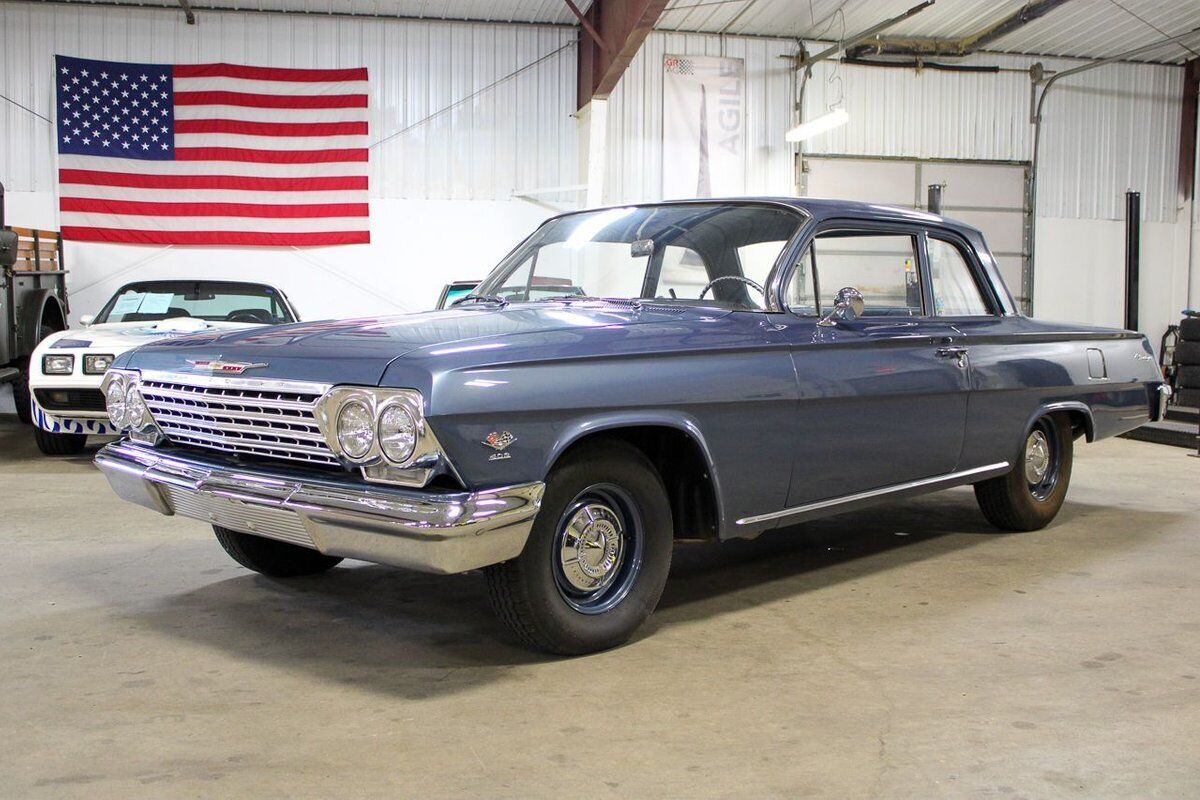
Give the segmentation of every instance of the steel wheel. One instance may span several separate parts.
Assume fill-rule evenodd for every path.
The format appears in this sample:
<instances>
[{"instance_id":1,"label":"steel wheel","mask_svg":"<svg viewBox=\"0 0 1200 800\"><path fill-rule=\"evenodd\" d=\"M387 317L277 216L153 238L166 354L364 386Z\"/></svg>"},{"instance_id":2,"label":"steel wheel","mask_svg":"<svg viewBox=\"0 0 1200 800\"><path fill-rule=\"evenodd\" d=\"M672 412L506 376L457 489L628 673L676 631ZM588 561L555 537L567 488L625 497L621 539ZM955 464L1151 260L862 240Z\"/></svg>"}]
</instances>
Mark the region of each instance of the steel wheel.
<instances>
[{"instance_id":1,"label":"steel wheel","mask_svg":"<svg viewBox=\"0 0 1200 800\"><path fill-rule=\"evenodd\" d=\"M1043 501L1053 493L1058 481L1060 456L1055 433L1048 420L1042 418L1027 435L1023 456L1023 473L1031 494L1036 500Z\"/></svg>"},{"instance_id":2,"label":"steel wheel","mask_svg":"<svg viewBox=\"0 0 1200 800\"><path fill-rule=\"evenodd\" d=\"M626 491L612 484L597 484L584 490L568 505L559 522L551 557L555 584L562 599L573 609L583 614L600 614L614 607L624 599L636 579L641 567L644 543L644 527L635 503Z\"/></svg>"}]
</instances>

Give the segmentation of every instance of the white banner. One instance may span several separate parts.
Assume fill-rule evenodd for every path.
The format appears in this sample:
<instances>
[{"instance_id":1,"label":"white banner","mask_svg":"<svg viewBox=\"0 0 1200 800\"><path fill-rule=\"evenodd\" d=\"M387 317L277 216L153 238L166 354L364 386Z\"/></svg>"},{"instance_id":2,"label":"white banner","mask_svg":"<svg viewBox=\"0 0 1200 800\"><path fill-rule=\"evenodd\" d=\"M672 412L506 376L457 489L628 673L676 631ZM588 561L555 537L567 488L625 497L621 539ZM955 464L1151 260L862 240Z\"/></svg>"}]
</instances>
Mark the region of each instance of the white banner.
<instances>
[{"instance_id":1,"label":"white banner","mask_svg":"<svg viewBox=\"0 0 1200 800\"><path fill-rule=\"evenodd\" d=\"M701 56L665 55L663 63L663 199L743 195L745 191L745 67L742 59Z\"/></svg>"}]
</instances>

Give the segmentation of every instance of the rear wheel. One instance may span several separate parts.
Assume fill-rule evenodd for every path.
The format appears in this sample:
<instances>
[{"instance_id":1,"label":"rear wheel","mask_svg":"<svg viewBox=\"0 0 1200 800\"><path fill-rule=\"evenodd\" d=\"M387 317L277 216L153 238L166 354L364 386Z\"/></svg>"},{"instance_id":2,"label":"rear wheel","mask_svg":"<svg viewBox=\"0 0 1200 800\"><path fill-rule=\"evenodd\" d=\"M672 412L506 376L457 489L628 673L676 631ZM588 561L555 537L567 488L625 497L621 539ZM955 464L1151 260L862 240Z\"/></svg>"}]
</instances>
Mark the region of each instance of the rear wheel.
<instances>
[{"instance_id":1,"label":"rear wheel","mask_svg":"<svg viewBox=\"0 0 1200 800\"><path fill-rule=\"evenodd\" d=\"M974 485L977 501L985 517L994 525L1004 530L1029 531L1043 528L1054 519L1062 505L1068 488L1073 460L1073 433L1069 418L1061 413L1038 418L1026 434L1019 461L1009 473Z\"/></svg>"},{"instance_id":2,"label":"rear wheel","mask_svg":"<svg viewBox=\"0 0 1200 800\"><path fill-rule=\"evenodd\" d=\"M548 479L542 506L521 556L486 570L490 597L497 615L523 642L535 648L562 655L576 655L603 650L624 643L653 611L665 586L673 544L672 517L666 493L657 471L641 452L625 443L611 442L576 450L555 467Z\"/></svg>"},{"instance_id":3,"label":"rear wheel","mask_svg":"<svg viewBox=\"0 0 1200 800\"><path fill-rule=\"evenodd\" d=\"M34 429L36 442L40 451L45 455L54 456L77 455L85 449L88 434L80 433L61 433L46 431L36 425Z\"/></svg>"},{"instance_id":4,"label":"rear wheel","mask_svg":"<svg viewBox=\"0 0 1200 800\"><path fill-rule=\"evenodd\" d=\"M212 526L216 537L228 554L242 566L265 575L282 578L312 575L327 571L342 561L341 557L327 556L315 550L280 541L234 531L218 526Z\"/></svg>"}]
</instances>

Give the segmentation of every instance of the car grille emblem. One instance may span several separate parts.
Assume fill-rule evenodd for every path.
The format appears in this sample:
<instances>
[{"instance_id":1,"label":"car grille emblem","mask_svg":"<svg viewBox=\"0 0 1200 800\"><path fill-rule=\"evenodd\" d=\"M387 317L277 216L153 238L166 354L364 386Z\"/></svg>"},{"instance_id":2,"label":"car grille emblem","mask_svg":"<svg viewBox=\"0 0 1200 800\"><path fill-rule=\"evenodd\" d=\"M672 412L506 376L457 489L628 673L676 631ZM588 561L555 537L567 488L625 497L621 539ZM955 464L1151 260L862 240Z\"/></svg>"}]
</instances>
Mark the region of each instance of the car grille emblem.
<instances>
[{"instance_id":1,"label":"car grille emblem","mask_svg":"<svg viewBox=\"0 0 1200 800\"><path fill-rule=\"evenodd\" d=\"M188 363L197 371L208 371L214 374L230 374L234 375L241 374L247 370L268 367L267 363L228 362L220 360L188 360Z\"/></svg>"},{"instance_id":2,"label":"car grille emblem","mask_svg":"<svg viewBox=\"0 0 1200 800\"><path fill-rule=\"evenodd\" d=\"M516 441L516 437L508 431L493 431L484 439L482 443L496 451L489 457L488 461L507 459L511 457L509 453L503 451Z\"/></svg>"}]
</instances>

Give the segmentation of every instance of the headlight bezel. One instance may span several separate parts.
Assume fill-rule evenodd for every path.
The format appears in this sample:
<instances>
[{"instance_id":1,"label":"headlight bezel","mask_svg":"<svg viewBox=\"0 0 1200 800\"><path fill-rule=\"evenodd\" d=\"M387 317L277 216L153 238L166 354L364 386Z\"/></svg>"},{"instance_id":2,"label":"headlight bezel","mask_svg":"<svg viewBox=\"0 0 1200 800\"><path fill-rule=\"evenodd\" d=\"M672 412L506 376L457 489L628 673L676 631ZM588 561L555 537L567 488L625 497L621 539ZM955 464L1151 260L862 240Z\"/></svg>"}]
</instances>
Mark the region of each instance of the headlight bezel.
<instances>
[{"instance_id":1,"label":"headlight bezel","mask_svg":"<svg viewBox=\"0 0 1200 800\"><path fill-rule=\"evenodd\" d=\"M345 466L360 469L366 481L413 487L424 487L440 468L453 473L441 446L425 418L423 397L418 390L347 386L335 386L327 391L318 402L315 410L318 426L329 447ZM338 423L343 407L350 403L360 403L370 411L373 435L367 454L356 457L347 452L338 437ZM380 431L380 424L385 411L400 406L413 422L415 441L406 460L398 461L388 455L383 448Z\"/></svg>"},{"instance_id":2,"label":"headlight bezel","mask_svg":"<svg viewBox=\"0 0 1200 800\"><path fill-rule=\"evenodd\" d=\"M346 457L355 462L361 462L368 458L376 443L375 424L375 417L367 400L355 397L340 404L335 421L334 432L338 446ZM346 422L351 414L362 418ZM351 423L358 426L357 431L349 431Z\"/></svg>"},{"instance_id":3,"label":"headlight bezel","mask_svg":"<svg viewBox=\"0 0 1200 800\"><path fill-rule=\"evenodd\" d=\"M75 359L75 355L67 353L47 353L42 356L42 373L46 375L53 375L57 376L66 375L70 375L74 373ZM51 369L50 365L52 361L60 361L65 365L65 369Z\"/></svg>"},{"instance_id":4,"label":"headlight bezel","mask_svg":"<svg viewBox=\"0 0 1200 800\"><path fill-rule=\"evenodd\" d=\"M106 373L101 385L110 422L122 435L127 435L131 441L153 447L165 441L165 437L155 421L141 392L140 384L141 376L137 370L110 369ZM116 394L114 387L120 392L123 404L123 410L119 419L114 417L110 401L110 394ZM143 410L139 424L135 425L130 406L132 397L137 398Z\"/></svg>"},{"instance_id":5,"label":"headlight bezel","mask_svg":"<svg viewBox=\"0 0 1200 800\"><path fill-rule=\"evenodd\" d=\"M115 372L111 372L106 375L103 385L106 409L110 423L119 430L123 432L128 429L128 407L127 400L130 381L126 374Z\"/></svg>"},{"instance_id":6,"label":"headlight bezel","mask_svg":"<svg viewBox=\"0 0 1200 800\"><path fill-rule=\"evenodd\" d=\"M117 357L113 354L101 353L86 353L83 358L83 374L88 375L101 375L105 374ZM104 359L106 363L103 367L99 368L95 366L96 360Z\"/></svg>"}]
</instances>

